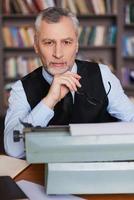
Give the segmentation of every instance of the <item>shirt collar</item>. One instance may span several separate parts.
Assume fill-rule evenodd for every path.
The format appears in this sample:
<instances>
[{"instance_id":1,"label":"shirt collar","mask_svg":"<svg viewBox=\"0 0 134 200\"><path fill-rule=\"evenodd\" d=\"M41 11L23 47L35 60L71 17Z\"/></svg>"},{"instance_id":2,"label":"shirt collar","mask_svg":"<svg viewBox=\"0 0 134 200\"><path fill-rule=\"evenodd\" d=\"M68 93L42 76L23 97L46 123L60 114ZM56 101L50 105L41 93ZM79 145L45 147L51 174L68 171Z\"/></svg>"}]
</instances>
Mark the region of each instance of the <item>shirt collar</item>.
<instances>
[{"instance_id":1,"label":"shirt collar","mask_svg":"<svg viewBox=\"0 0 134 200\"><path fill-rule=\"evenodd\" d=\"M42 74L45 80L50 84L51 84L53 80L53 76L48 73L44 68L43 66L42 70ZM71 72L76 73L77 73L77 66L75 62L72 68Z\"/></svg>"}]
</instances>

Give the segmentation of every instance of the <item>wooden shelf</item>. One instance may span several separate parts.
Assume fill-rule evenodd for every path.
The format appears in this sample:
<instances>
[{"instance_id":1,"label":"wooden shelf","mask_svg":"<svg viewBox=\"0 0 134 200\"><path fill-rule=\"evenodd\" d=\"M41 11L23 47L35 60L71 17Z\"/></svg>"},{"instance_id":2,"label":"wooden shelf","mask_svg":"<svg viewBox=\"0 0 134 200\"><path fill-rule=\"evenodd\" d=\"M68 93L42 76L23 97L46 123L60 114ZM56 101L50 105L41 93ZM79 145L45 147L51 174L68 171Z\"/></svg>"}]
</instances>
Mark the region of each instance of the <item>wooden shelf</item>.
<instances>
[{"instance_id":1,"label":"wooden shelf","mask_svg":"<svg viewBox=\"0 0 134 200\"><path fill-rule=\"evenodd\" d=\"M16 52L16 53L28 51L30 52L31 50L33 53L34 49L33 47L19 47L21 48L17 47L4 47L4 49L5 53L10 52ZM96 46L92 45L91 47L89 43L89 46L84 46L80 45L80 49L85 50L100 49L114 49L117 47L114 45L108 45Z\"/></svg>"},{"instance_id":2,"label":"wooden shelf","mask_svg":"<svg viewBox=\"0 0 134 200\"><path fill-rule=\"evenodd\" d=\"M125 27L128 28L134 28L134 23L130 23L132 24L125 24Z\"/></svg>"},{"instance_id":3,"label":"wooden shelf","mask_svg":"<svg viewBox=\"0 0 134 200\"><path fill-rule=\"evenodd\" d=\"M2 20L4 25L14 25L12 24L16 25L20 24L19 25L21 24L30 25L28 24L33 25L35 20L35 19L37 15L35 14L31 15L33 14L29 15L25 15L17 14L12 15L14 14L10 15L4 15L2 16Z\"/></svg>"},{"instance_id":4,"label":"wooden shelf","mask_svg":"<svg viewBox=\"0 0 134 200\"><path fill-rule=\"evenodd\" d=\"M32 48L9 48L5 47L4 50L4 54L3 59L5 59L9 57L15 57L19 56L30 57L37 57L37 54L35 54L34 48L30 47Z\"/></svg>"},{"instance_id":5,"label":"wooden shelf","mask_svg":"<svg viewBox=\"0 0 134 200\"><path fill-rule=\"evenodd\" d=\"M11 20L16 19L14 20L27 19L35 19L37 15L38 14L31 14L27 15L21 14L13 14L9 15L5 14L2 16L3 20Z\"/></svg>"},{"instance_id":6,"label":"wooden shelf","mask_svg":"<svg viewBox=\"0 0 134 200\"><path fill-rule=\"evenodd\" d=\"M83 50L97 50L95 49L100 50L106 49L109 50L114 49L115 51L116 46L114 45L109 45L95 46L90 46L90 43L89 46L80 46L80 49Z\"/></svg>"},{"instance_id":7,"label":"wooden shelf","mask_svg":"<svg viewBox=\"0 0 134 200\"><path fill-rule=\"evenodd\" d=\"M124 58L127 62L127 60L132 61L130 60L134 61L134 56L123 56L123 60Z\"/></svg>"},{"instance_id":8,"label":"wooden shelf","mask_svg":"<svg viewBox=\"0 0 134 200\"><path fill-rule=\"evenodd\" d=\"M32 47L4 47L4 51L9 52L9 51L12 52L10 51L14 52L15 50L16 54L18 50L19 52L26 51L34 51L34 48Z\"/></svg>"},{"instance_id":9,"label":"wooden shelf","mask_svg":"<svg viewBox=\"0 0 134 200\"><path fill-rule=\"evenodd\" d=\"M85 19L88 18L86 19L93 18L95 19L96 18L106 19L105 18L109 19L113 18L116 19L117 15L113 14L90 14L88 15L77 15L77 16L81 21L81 19Z\"/></svg>"}]
</instances>

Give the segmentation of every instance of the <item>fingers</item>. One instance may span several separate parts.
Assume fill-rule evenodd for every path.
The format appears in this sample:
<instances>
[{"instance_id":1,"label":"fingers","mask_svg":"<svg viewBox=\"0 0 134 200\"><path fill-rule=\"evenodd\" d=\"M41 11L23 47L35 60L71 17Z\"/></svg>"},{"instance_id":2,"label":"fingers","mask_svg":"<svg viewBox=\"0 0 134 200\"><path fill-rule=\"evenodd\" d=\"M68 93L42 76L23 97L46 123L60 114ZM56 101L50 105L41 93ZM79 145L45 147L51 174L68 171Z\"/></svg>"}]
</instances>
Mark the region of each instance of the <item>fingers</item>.
<instances>
[{"instance_id":1,"label":"fingers","mask_svg":"<svg viewBox=\"0 0 134 200\"><path fill-rule=\"evenodd\" d=\"M81 87L81 85L79 81L81 77L81 76L75 73L71 72L67 71L69 72L67 72L63 74L59 74L55 75L51 86L47 95L43 100L43 101L46 105L52 109L53 109L56 104L63 98L64 98L68 91L77 91L77 88L80 87Z\"/></svg>"},{"instance_id":2,"label":"fingers","mask_svg":"<svg viewBox=\"0 0 134 200\"><path fill-rule=\"evenodd\" d=\"M71 76L64 76L63 78L66 82L67 84L68 82L70 87L68 88L72 91L77 91L77 87L81 87L81 85L78 79L75 78Z\"/></svg>"},{"instance_id":3,"label":"fingers","mask_svg":"<svg viewBox=\"0 0 134 200\"><path fill-rule=\"evenodd\" d=\"M81 77L81 76L78 75L78 74L70 72L67 72L61 75L58 75L55 77L58 81L60 84L60 85L64 85L69 88L70 91L77 91L77 87L81 87L81 85L79 81Z\"/></svg>"},{"instance_id":4,"label":"fingers","mask_svg":"<svg viewBox=\"0 0 134 200\"><path fill-rule=\"evenodd\" d=\"M63 74L69 75L79 80L81 79L81 76L79 74L68 71L65 73Z\"/></svg>"}]
</instances>

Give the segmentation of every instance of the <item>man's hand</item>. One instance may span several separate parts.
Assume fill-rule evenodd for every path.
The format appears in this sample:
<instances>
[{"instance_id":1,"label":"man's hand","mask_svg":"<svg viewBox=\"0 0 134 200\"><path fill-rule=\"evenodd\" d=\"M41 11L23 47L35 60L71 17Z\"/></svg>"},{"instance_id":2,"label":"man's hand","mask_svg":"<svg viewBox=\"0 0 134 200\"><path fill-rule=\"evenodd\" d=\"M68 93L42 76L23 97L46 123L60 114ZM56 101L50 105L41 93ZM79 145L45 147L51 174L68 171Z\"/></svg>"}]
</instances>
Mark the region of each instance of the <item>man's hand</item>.
<instances>
[{"instance_id":1,"label":"man's hand","mask_svg":"<svg viewBox=\"0 0 134 200\"><path fill-rule=\"evenodd\" d=\"M47 95L43 100L46 105L52 109L53 109L56 104L70 91L75 91L73 92L77 91L77 87L81 87L81 85L79 81L81 77L77 74L69 71L63 74L55 75L51 86L49 91Z\"/></svg>"}]
</instances>

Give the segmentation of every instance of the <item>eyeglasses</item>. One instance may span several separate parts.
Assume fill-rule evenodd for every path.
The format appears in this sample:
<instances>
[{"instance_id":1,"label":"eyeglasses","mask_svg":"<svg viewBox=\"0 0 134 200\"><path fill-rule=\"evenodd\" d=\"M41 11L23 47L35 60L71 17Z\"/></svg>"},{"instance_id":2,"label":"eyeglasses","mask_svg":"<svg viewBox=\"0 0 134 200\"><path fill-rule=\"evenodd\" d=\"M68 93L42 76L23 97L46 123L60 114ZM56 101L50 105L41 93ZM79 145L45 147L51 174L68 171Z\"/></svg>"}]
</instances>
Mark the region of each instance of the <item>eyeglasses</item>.
<instances>
[{"instance_id":1,"label":"eyeglasses","mask_svg":"<svg viewBox=\"0 0 134 200\"><path fill-rule=\"evenodd\" d=\"M80 91L76 91L76 93L82 96L85 96L88 103L89 103L95 106L98 104L102 104L104 102L111 90L111 85L109 81L108 80L109 88L109 89L105 96L103 100L99 100L95 98L88 95L84 90L80 89Z\"/></svg>"}]
</instances>

